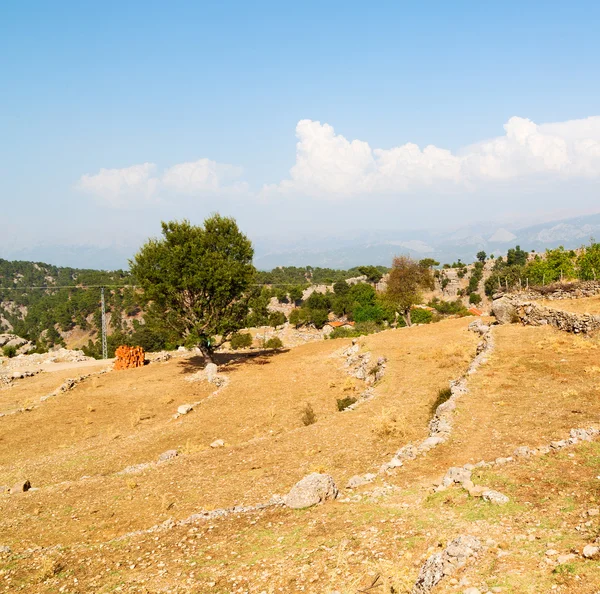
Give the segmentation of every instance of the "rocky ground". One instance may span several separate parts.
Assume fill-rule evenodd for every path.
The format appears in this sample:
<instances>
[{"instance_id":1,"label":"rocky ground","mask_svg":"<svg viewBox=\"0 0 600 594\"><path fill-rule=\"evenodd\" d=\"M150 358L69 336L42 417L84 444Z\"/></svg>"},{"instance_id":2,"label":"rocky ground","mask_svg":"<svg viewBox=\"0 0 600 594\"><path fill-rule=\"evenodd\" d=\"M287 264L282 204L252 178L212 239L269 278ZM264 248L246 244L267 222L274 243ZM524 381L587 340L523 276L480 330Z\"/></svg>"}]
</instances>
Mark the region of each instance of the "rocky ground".
<instances>
[{"instance_id":1,"label":"rocky ground","mask_svg":"<svg viewBox=\"0 0 600 594\"><path fill-rule=\"evenodd\" d=\"M192 352L161 358L143 368L121 371L89 370L71 384L67 369L33 374L0 389L0 485L7 485L0 499L0 592L317 592L321 593L528 592L594 593L600 591L600 440L599 341L593 336L575 336L549 327L495 326L462 318L414 328L391 330L356 340L318 341L279 352L223 354L217 368L208 367ZM355 403L340 412L338 402L351 398Z\"/></svg>"}]
</instances>

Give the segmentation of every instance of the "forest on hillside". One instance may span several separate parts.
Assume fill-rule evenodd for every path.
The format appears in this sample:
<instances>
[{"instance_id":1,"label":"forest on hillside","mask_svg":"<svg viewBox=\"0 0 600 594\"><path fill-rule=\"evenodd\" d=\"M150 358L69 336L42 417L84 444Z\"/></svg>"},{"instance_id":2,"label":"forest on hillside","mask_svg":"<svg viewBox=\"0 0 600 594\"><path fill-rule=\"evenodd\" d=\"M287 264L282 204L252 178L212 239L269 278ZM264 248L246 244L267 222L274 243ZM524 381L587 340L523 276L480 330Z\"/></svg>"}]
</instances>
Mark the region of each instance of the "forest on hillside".
<instances>
[{"instance_id":1,"label":"forest on hillside","mask_svg":"<svg viewBox=\"0 0 600 594\"><path fill-rule=\"evenodd\" d=\"M109 322L109 356L119 344L139 345L149 352L186 345L181 334L166 325L164 315L145 300L142 291L136 288L135 278L127 270L104 271L53 266L38 262L0 260L0 332L12 332L34 343L38 353L64 344L69 332L77 330L87 334L89 340L84 352L98 358L101 354L100 330L101 326L101 287L105 288L105 304ZM244 324L246 328L269 325L276 327L288 321L296 326L310 325L321 328L331 313L364 326L364 332L374 331L395 320L395 314L374 287L388 270L384 267L364 266L343 270L308 267L279 267L269 271L257 271L248 296L249 312ZM600 244L593 242L577 250L567 250L561 247L539 254L522 250L519 246L509 249L505 257L492 258L480 251L471 270L466 289L459 291L459 298L452 302L435 299L427 304L440 315L464 315L467 311L460 298L464 297L472 304L478 304L482 298L477 289L482 281L484 263L492 261L491 272L481 287L490 298L497 290L508 291L572 280L595 280L600 277ZM461 261L442 265L429 259L420 261L428 267L436 267L434 275L442 290L448 281L444 269L457 268L459 279L467 274L467 265ZM305 289L312 285L325 285L332 288L324 294L314 293L303 300ZM280 304L290 305L287 316L281 311L273 311L268 307L274 298ZM418 322L427 323L438 314L418 312ZM345 280L362 276L365 282L350 287Z\"/></svg>"},{"instance_id":2,"label":"forest on hillside","mask_svg":"<svg viewBox=\"0 0 600 594\"><path fill-rule=\"evenodd\" d=\"M89 332L91 340L84 350L92 356L100 356L101 350L99 335L101 327L101 287L105 287L105 307L110 320L109 355L120 344L138 344L150 351L173 348L182 344L182 338L165 326L159 312L155 312L151 304L145 303L142 293L135 288L135 280L127 270L105 271L54 266L40 262L10 261L0 259L0 332L12 332L35 343L37 352L44 352L53 347L65 345L64 335L75 328ZM378 282L388 269L384 267L365 266L344 270L306 266L308 267L280 267L270 271L258 271L250 296L250 313L246 326L283 324L282 317L266 309L273 296L283 303L294 302L300 304L303 291L310 285L328 285L354 277L364 276L371 282Z\"/></svg>"}]
</instances>

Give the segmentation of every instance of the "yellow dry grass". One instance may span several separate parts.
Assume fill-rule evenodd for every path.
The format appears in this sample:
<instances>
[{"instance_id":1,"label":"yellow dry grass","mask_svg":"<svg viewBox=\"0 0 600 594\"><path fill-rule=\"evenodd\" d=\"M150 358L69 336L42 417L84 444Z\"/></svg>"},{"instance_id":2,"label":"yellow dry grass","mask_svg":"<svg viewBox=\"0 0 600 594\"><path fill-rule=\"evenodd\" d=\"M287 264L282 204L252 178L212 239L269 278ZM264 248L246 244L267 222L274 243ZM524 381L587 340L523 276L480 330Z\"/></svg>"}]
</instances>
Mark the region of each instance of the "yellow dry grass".
<instances>
[{"instance_id":1,"label":"yellow dry grass","mask_svg":"<svg viewBox=\"0 0 600 594\"><path fill-rule=\"evenodd\" d=\"M215 386L184 380L197 369L198 361L176 361L104 376L28 414L2 419L1 484L25 474L40 491L0 498L0 544L13 546L14 556L0 555L0 571L7 591L140 592L355 592L408 593L423 561L459 534L474 534L488 545L484 552L455 576L462 586L445 579L435 592L459 592L472 585L484 592L500 587L502 593L562 592L592 594L600 590L600 568L580 556L556 569L545 562L547 548L579 552L600 533L599 517L586 515L588 509L600 506L600 444L583 444L563 452L474 473L474 481L505 492L512 500L504 507L494 507L457 488L433 494L431 482L450 466L510 455L518 445L538 446L567 436L569 428L591 425L599 416L597 341L563 334L550 328L496 327L496 350L479 372L469 377L469 392L462 396L453 419L454 431L450 441L368 487L393 489L355 501L339 501L303 511L275 509L109 540L125 533L205 509L267 500L273 492L283 493L310 470L329 471L342 488L349 476L374 470L406 441L423 439L438 391L465 370L475 351L476 336L465 329L470 320L453 320L434 325L386 332L361 339L361 350L388 357L387 372L374 398L351 412L337 413L336 399L357 393L361 382L348 378L335 353L349 341L323 341L268 357L241 360L223 368L230 384L213 398L208 398ZM160 451L179 447L180 457L135 475L116 475L125 465L155 460ZM195 411L176 420L171 417L178 404L202 400ZM301 417L306 402L310 402L318 421L305 427ZM59 543L69 545L61 551L31 548ZM225 439L226 447L213 449L208 446L214 438Z\"/></svg>"},{"instance_id":2,"label":"yellow dry grass","mask_svg":"<svg viewBox=\"0 0 600 594\"><path fill-rule=\"evenodd\" d=\"M598 296L575 299L551 300L543 299L536 301L541 305L551 308L580 314L587 313L594 315L600 315L600 295Z\"/></svg>"},{"instance_id":3,"label":"yellow dry grass","mask_svg":"<svg viewBox=\"0 0 600 594\"><path fill-rule=\"evenodd\" d=\"M359 380L349 379L338 351L350 341L322 341L270 356L239 360L223 368L230 382L216 397L206 398L215 387L205 382L189 382L184 379L199 368L195 359L112 373L94 379L26 414L3 419L0 482L10 483L23 475L42 489L31 497L6 499L0 524L8 540L42 543L100 540L152 525L171 516L184 517L196 511L266 501L275 493L283 493L305 474L318 469L331 472L342 485L353 474L376 470L409 435L424 438L431 405L441 387L463 372L474 351L477 338L465 329L469 320L452 320L444 323L405 330L384 332L361 339L361 348L388 357L386 376L377 389L377 396L351 412L338 413L336 400L350 394L359 395ZM126 476L115 474L129 465L155 461L162 451L175 448L186 452L183 456L135 475L136 490L130 490ZM34 505L46 510L44 523L29 527L25 538L22 531ZM193 412L176 420L171 417L180 403L205 400ZM305 427L302 421L302 408L310 401L318 422ZM374 419L390 414L390 424L383 434L373 430ZM79 522L65 525L57 506L77 517ZM448 358L441 362L432 349L444 343ZM224 439L227 447L212 449L208 445L216 439ZM174 503L167 511L162 503L165 496Z\"/></svg>"}]
</instances>

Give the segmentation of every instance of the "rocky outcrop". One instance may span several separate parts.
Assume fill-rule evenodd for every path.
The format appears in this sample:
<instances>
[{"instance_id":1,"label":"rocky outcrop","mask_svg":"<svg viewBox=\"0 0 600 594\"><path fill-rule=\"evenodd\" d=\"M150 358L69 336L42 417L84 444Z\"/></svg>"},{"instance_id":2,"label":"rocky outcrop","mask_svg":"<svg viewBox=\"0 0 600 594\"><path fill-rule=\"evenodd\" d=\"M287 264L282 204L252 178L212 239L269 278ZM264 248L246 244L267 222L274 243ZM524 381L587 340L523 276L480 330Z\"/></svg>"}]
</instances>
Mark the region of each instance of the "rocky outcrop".
<instances>
[{"instance_id":1,"label":"rocky outcrop","mask_svg":"<svg viewBox=\"0 0 600 594\"><path fill-rule=\"evenodd\" d=\"M443 552L432 554L421 568L417 579L411 591L411 594L427 594L445 577L452 575L458 569L464 566L470 558L476 556L482 548L480 541L475 537L467 535L461 535L451 541Z\"/></svg>"},{"instance_id":2,"label":"rocky outcrop","mask_svg":"<svg viewBox=\"0 0 600 594\"><path fill-rule=\"evenodd\" d=\"M284 500L285 506L295 509L304 509L318 504L327 500L337 498L338 494L338 490L331 476L326 474L311 473L294 485Z\"/></svg>"},{"instance_id":3,"label":"rocky outcrop","mask_svg":"<svg viewBox=\"0 0 600 594\"><path fill-rule=\"evenodd\" d=\"M31 342L25 339L14 334L7 333L5 334L0 334L0 348L9 347L15 347L17 354L26 354L35 348L35 345Z\"/></svg>"},{"instance_id":4,"label":"rocky outcrop","mask_svg":"<svg viewBox=\"0 0 600 594\"><path fill-rule=\"evenodd\" d=\"M516 321L516 311L517 303L515 299L507 296L503 296L492 301L492 309L491 307L492 314L500 324L508 324Z\"/></svg>"}]
</instances>

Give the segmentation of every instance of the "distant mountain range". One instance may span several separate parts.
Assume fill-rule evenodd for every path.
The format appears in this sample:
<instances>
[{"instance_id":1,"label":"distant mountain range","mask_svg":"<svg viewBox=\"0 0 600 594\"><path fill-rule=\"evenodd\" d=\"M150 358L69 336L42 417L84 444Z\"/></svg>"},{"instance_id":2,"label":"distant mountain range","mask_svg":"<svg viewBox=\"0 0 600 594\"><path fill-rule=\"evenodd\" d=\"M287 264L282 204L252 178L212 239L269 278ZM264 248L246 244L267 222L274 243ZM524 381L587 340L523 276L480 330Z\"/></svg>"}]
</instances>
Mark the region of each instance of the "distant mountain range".
<instances>
[{"instance_id":1,"label":"distant mountain range","mask_svg":"<svg viewBox=\"0 0 600 594\"><path fill-rule=\"evenodd\" d=\"M399 254L408 254L416 258L431 257L443 263L455 261L459 258L466 262L474 261L476 252L483 250L489 254L502 255L511 247L517 245L528 251L540 251L561 245L572 249L588 242L593 237L600 239L600 213L524 227L500 226L492 222L471 225L445 232L428 230L371 232L349 236L339 232L328 236L312 236L283 242L272 238L253 238L256 252L255 263L259 269L269 270L278 266L316 266L346 269L363 264L390 265L392 258ZM137 246L118 245L99 247L88 245L47 245L39 244L16 250L5 247L0 249L0 258L11 260L40 261L62 266L102 269L128 268L128 260L135 253Z\"/></svg>"},{"instance_id":2,"label":"distant mountain range","mask_svg":"<svg viewBox=\"0 0 600 594\"><path fill-rule=\"evenodd\" d=\"M594 237L600 239L600 213L519 228L501 227L489 222L453 230L447 233L426 230L418 231L370 233L366 236L352 239L343 238L339 240L325 239L319 243L298 244L287 249L267 250L262 243L257 246L256 266L261 269L270 269L277 266L303 265L324 266L335 268L346 268L364 264L389 265L395 255L408 254L416 258L432 257L442 263L460 260L467 262L474 261L477 251L484 250L488 254L503 255L511 246L520 245L523 250L543 251L561 245L567 248L575 248L587 243Z\"/></svg>"}]
</instances>

